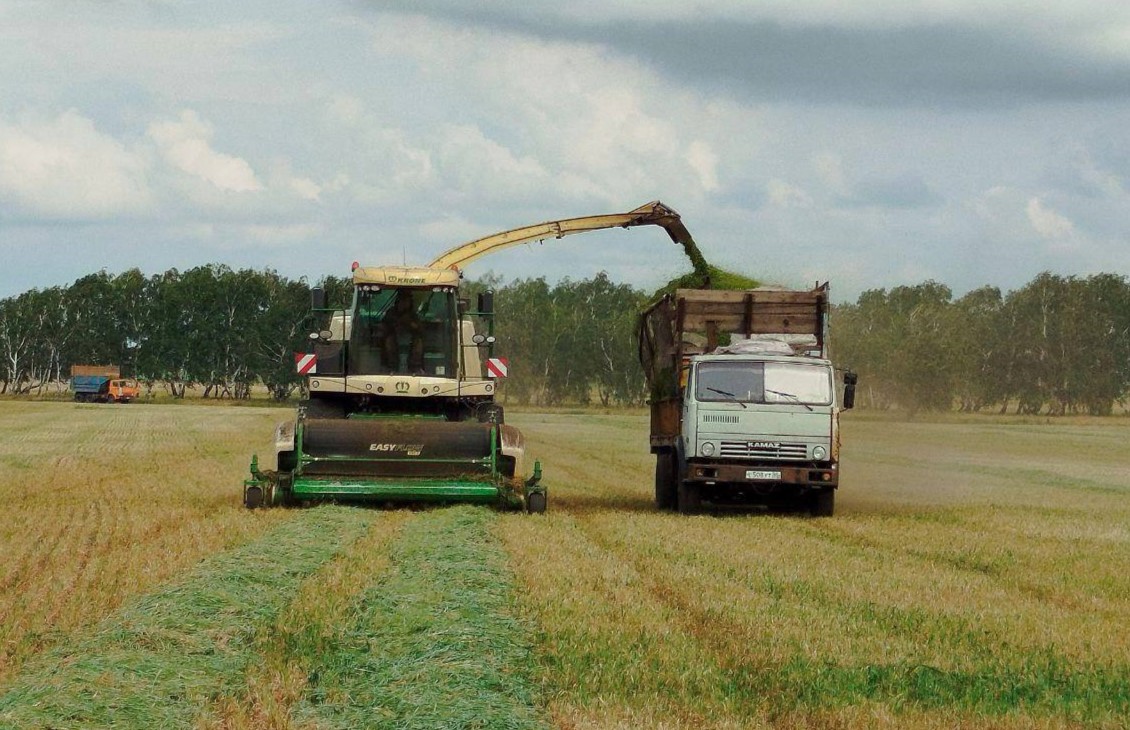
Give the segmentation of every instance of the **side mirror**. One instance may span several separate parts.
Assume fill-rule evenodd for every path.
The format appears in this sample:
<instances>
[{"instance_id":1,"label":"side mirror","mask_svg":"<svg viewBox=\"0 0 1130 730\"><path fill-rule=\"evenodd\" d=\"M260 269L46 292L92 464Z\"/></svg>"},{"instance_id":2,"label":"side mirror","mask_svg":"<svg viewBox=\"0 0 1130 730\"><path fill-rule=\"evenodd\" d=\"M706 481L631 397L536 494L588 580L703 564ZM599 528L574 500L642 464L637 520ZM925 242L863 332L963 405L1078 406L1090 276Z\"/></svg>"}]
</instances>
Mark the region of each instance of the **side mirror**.
<instances>
[{"instance_id":1,"label":"side mirror","mask_svg":"<svg viewBox=\"0 0 1130 730\"><path fill-rule=\"evenodd\" d=\"M478 311L483 314L489 314L493 313L493 291L486 291L478 295Z\"/></svg>"},{"instance_id":2,"label":"side mirror","mask_svg":"<svg viewBox=\"0 0 1130 730\"><path fill-rule=\"evenodd\" d=\"M321 310L326 309L326 293L324 289L320 287L315 287L311 289L311 308L315 310Z\"/></svg>"},{"instance_id":3,"label":"side mirror","mask_svg":"<svg viewBox=\"0 0 1130 730\"><path fill-rule=\"evenodd\" d=\"M855 372L847 371L844 375L844 385L843 404L842 406L844 410L852 409L854 405L858 376Z\"/></svg>"}]
</instances>

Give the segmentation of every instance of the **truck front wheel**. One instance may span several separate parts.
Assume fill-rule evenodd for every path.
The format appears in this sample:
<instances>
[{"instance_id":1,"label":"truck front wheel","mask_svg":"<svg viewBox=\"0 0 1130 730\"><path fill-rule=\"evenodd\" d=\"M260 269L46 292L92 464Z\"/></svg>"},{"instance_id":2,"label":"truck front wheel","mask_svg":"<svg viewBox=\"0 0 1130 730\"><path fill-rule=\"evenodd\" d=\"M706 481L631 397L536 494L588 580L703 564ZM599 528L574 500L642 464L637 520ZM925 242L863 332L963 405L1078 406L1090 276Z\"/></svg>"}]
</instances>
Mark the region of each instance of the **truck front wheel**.
<instances>
[{"instance_id":1,"label":"truck front wheel","mask_svg":"<svg viewBox=\"0 0 1130 730\"><path fill-rule=\"evenodd\" d=\"M681 479L679 479L677 489L677 507L680 514L689 515L698 513L701 509L701 496L698 485L693 483L689 483Z\"/></svg>"},{"instance_id":2,"label":"truck front wheel","mask_svg":"<svg viewBox=\"0 0 1130 730\"><path fill-rule=\"evenodd\" d=\"M811 496L810 510L812 515L816 517L830 517L834 515L835 495L835 490L830 488L815 492Z\"/></svg>"}]
</instances>

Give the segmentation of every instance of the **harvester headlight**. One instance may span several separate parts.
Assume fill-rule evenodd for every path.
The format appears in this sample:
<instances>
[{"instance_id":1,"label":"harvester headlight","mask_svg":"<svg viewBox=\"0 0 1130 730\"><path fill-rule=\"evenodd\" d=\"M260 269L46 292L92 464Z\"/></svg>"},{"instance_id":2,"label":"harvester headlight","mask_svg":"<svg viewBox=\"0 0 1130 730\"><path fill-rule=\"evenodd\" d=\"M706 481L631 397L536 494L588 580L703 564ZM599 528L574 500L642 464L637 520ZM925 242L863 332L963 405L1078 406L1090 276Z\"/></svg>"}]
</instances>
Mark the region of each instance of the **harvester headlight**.
<instances>
[{"instance_id":1,"label":"harvester headlight","mask_svg":"<svg viewBox=\"0 0 1130 730\"><path fill-rule=\"evenodd\" d=\"M700 448L701 454L708 457L714 455L716 446L711 442L703 442Z\"/></svg>"},{"instance_id":2,"label":"harvester headlight","mask_svg":"<svg viewBox=\"0 0 1130 730\"><path fill-rule=\"evenodd\" d=\"M475 334L472 338L472 342L477 345L480 345L486 342L486 336L482 334Z\"/></svg>"},{"instance_id":3,"label":"harvester headlight","mask_svg":"<svg viewBox=\"0 0 1130 730\"><path fill-rule=\"evenodd\" d=\"M827 450L822 446L816 446L813 450L812 455L815 460L822 460L826 458L827 454Z\"/></svg>"}]
</instances>

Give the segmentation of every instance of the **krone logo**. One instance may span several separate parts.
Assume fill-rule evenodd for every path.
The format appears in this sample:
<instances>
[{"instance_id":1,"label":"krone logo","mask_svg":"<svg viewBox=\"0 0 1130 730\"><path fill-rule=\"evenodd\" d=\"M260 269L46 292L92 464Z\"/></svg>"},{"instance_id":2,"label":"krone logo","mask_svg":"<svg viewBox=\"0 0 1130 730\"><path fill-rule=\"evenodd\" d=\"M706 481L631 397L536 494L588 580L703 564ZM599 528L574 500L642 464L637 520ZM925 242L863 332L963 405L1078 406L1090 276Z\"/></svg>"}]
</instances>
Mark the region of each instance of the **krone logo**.
<instances>
[{"instance_id":1,"label":"krone logo","mask_svg":"<svg viewBox=\"0 0 1130 730\"><path fill-rule=\"evenodd\" d=\"M410 389L410 383L407 381L397 381L394 386L397 393L408 393Z\"/></svg>"}]
</instances>

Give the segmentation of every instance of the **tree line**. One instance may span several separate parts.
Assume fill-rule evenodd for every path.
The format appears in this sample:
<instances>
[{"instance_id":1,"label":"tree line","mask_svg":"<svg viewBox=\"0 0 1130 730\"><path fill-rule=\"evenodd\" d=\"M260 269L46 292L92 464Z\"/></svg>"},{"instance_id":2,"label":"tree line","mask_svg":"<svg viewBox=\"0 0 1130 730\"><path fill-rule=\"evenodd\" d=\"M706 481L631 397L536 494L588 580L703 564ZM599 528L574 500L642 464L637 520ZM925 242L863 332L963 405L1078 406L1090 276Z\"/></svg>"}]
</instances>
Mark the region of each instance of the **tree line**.
<instances>
[{"instance_id":1,"label":"tree line","mask_svg":"<svg viewBox=\"0 0 1130 730\"><path fill-rule=\"evenodd\" d=\"M290 280L273 271L234 270L223 265L208 265L181 272L174 269L148 277L135 269L114 275L103 271L80 278L69 286L33 290L0 301L0 394L38 394L63 387L74 364L117 364L125 374L182 399L190 389L205 397L250 398L253 385L264 384L273 399L286 400L302 387L302 379L295 372L293 352L306 350L309 333L321 326L310 314L310 284L304 279ZM506 399L543 405L597 401L606 404L641 404L645 393L634 347L634 314L645 300L644 295L601 274L592 279L549 284L542 278L505 282L494 276L466 283L471 295L489 288L495 290L497 352L511 361L511 377L501 391ZM331 306L347 306L352 295L349 279L328 277L316 283L325 289Z\"/></svg>"},{"instance_id":2,"label":"tree line","mask_svg":"<svg viewBox=\"0 0 1130 730\"><path fill-rule=\"evenodd\" d=\"M1130 286L1125 277L1109 274L1080 277L1043 273L1020 289L1004 294L996 287L982 287L955 299L949 287L935 282L866 291L854 302L833 307L830 346L837 364L859 372L858 405L877 409L940 410L1109 414L1130 392ZM309 315L310 285L305 279L290 280L273 271L234 270L220 264L147 276L135 269L115 275L101 272L82 277L69 286L30 291L0 301L0 394L40 393L66 382L72 364L118 364L124 373L180 398L190 389L205 397L249 398L254 385L263 384L274 399L285 400L301 388L292 353L306 349L308 333L320 327ZM548 283L543 277L505 282L494 274L466 283L470 295L489 289L495 291L497 354L510 359L510 376L501 391L505 401L542 405L598 402L603 405L643 405L647 391L637 359L636 317L653 296L600 274L590 279ZM334 306L346 306L352 293L348 278L328 277L320 281Z\"/></svg>"},{"instance_id":3,"label":"tree line","mask_svg":"<svg viewBox=\"0 0 1130 730\"><path fill-rule=\"evenodd\" d=\"M990 408L999 412L1108 415L1130 392L1130 288L1125 277L1106 273L1083 277L1057 275L1044 272L1020 289L1004 294L997 287L982 287L955 299L947 286L934 282L864 292L855 303L835 308L830 341L838 362L859 372L859 404L879 409L899 407L909 411L957 409L968 413Z\"/></svg>"}]
</instances>

